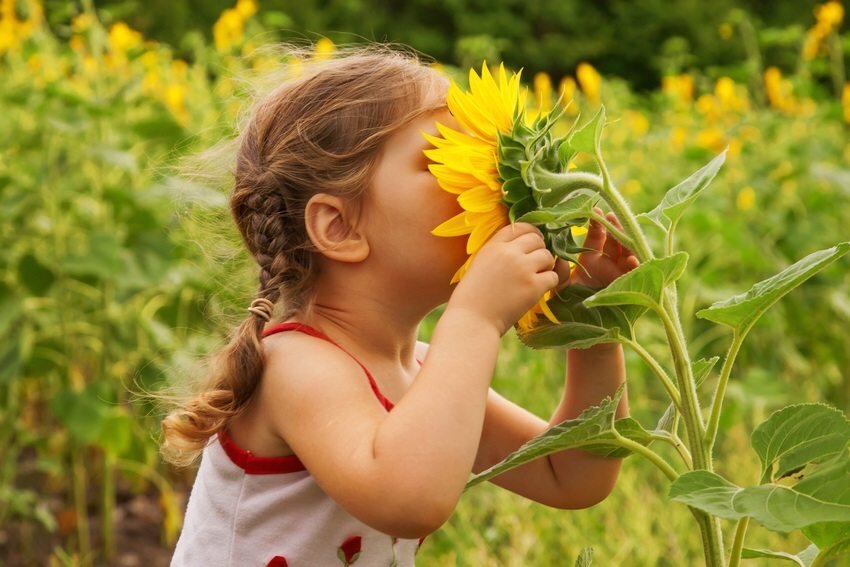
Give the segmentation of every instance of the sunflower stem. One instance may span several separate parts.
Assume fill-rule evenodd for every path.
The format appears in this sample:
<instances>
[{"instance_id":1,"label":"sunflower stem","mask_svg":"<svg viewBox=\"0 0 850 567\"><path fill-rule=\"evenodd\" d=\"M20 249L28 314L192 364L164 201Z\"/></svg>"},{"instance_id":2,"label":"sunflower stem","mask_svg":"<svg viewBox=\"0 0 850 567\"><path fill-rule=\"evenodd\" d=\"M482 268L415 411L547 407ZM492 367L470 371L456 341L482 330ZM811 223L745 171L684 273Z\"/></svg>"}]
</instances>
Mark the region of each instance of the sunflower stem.
<instances>
[{"instance_id":1,"label":"sunflower stem","mask_svg":"<svg viewBox=\"0 0 850 567\"><path fill-rule=\"evenodd\" d=\"M591 218L601 224L624 246L630 250L633 250L634 245L632 239L623 232L621 231L606 218L603 216L592 212Z\"/></svg>"}]
</instances>

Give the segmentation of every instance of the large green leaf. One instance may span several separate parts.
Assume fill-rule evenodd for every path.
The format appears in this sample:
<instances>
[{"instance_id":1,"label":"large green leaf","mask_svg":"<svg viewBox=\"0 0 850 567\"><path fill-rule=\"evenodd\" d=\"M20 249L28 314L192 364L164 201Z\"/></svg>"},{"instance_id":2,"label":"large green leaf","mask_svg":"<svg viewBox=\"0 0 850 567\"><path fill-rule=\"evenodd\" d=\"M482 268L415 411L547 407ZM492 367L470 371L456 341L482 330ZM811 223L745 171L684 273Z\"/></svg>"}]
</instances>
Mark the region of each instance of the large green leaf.
<instances>
[{"instance_id":1,"label":"large green leaf","mask_svg":"<svg viewBox=\"0 0 850 567\"><path fill-rule=\"evenodd\" d=\"M620 276L606 287L584 301L585 306L594 307L605 305L637 305L650 308L659 308L664 287L677 280L683 273L687 263L688 256L687 252L678 252L670 256L661 258L654 258L646 261L636 268Z\"/></svg>"},{"instance_id":2,"label":"large green leaf","mask_svg":"<svg viewBox=\"0 0 850 567\"><path fill-rule=\"evenodd\" d=\"M847 480L850 476L850 460L846 451L834 459L819 466L815 471L792 487L775 484L767 484L743 489L715 473L704 470L691 471L683 474L671 484L669 495L672 500L679 501L724 519L737 520L745 516L752 518L770 530L786 532L822 522L850 522L850 484Z\"/></svg>"},{"instance_id":3,"label":"large green leaf","mask_svg":"<svg viewBox=\"0 0 850 567\"><path fill-rule=\"evenodd\" d=\"M762 558L768 558L792 561L801 567L809 567L819 552L816 545L811 545L795 555L785 552L762 549L743 548L741 557L745 559Z\"/></svg>"},{"instance_id":4,"label":"large green leaf","mask_svg":"<svg viewBox=\"0 0 850 567\"><path fill-rule=\"evenodd\" d=\"M821 403L808 403L789 406L775 412L755 429L752 435L752 445L762 462L761 483L772 482L800 469L810 463L818 463L828 459L844 451L850 441L850 423L842 412L837 409Z\"/></svg>"},{"instance_id":5,"label":"large green leaf","mask_svg":"<svg viewBox=\"0 0 850 567\"><path fill-rule=\"evenodd\" d=\"M802 529L803 534L821 550L820 554L824 559L828 559L842 555L850 554L850 522L824 522L811 525Z\"/></svg>"},{"instance_id":6,"label":"large green leaf","mask_svg":"<svg viewBox=\"0 0 850 567\"><path fill-rule=\"evenodd\" d=\"M500 462L474 476L467 482L465 490L471 487L531 461L566 449L599 443L605 440L605 435L614 425L614 416L620 399L624 391L625 384L621 384L612 397L607 397L598 405L587 408L575 419L566 420L550 428L540 435L530 440Z\"/></svg>"},{"instance_id":7,"label":"large green leaf","mask_svg":"<svg viewBox=\"0 0 850 567\"><path fill-rule=\"evenodd\" d=\"M602 105L596 115L585 124L575 130L565 142L571 149L592 154L597 154L600 144L602 130L605 124L605 107ZM562 152L559 147L559 155L563 156L565 152Z\"/></svg>"},{"instance_id":8,"label":"large green leaf","mask_svg":"<svg viewBox=\"0 0 850 567\"><path fill-rule=\"evenodd\" d=\"M746 292L713 304L708 308L698 311L695 316L739 329L748 328L777 301L789 292L845 254L850 250L850 240L832 247L812 253L773 276L756 284Z\"/></svg>"},{"instance_id":9,"label":"large green leaf","mask_svg":"<svg viewBox=\"0 0 850 567\"><path fill-rule=\"evenodd\" d=\"M724 162L728 148L726 148L706 165L678 184L667 192L660 203L651 211L637 215L639 220L645 219L650 221L657 226L665 230L669 230L672 224L677 222L686 209L711 182Z\"/></svg>"},{"instance_id":10,"label":"large green leaf","mask_svg":"<svg viewBox=\"0 0 850 567\"><path fill-rule=\"evenodd\" d=\"M575 563L575 567L591 567L592 563L593 552L591 547L584 547L580 553Z\"/></svg>"},{"instance_id":11,"label":"large green leaf","mask_svg":"<svg viewBox=\"0 0 850 567\"><path fill-rule=\"evenodd\" d=\"M600 435L598 441L581 446L582 450L602 456L614 458L623 458L632 454L631 450L617 445L613 432L609 431ZM646 431L638 421L631 417L626 417L615 420L615 428L618 434L626 438L639 443L645 446L649 446L653 441L649 432Z\"/></svg>"},{"instance_id":12,"label":"large green leaf","mask_svg":"<svg viewBox=\"0 0 850 567\"><path fill-rule=\"evenodd\" d=\"M622 308L615 306L608 306L591 308L583 305L582 301L596 291L586 286L575 284L564 287L546 303L549 308L561 324L553 324L547 319L541 319L538 325L530 331L518 334L518 338L527 346L534 349L553 348L587 348L596 344L607 342L616 342L621 335L632 339L634 322ZM636 318L639 314L631 313Z\"/></svg>"}]
</instances>

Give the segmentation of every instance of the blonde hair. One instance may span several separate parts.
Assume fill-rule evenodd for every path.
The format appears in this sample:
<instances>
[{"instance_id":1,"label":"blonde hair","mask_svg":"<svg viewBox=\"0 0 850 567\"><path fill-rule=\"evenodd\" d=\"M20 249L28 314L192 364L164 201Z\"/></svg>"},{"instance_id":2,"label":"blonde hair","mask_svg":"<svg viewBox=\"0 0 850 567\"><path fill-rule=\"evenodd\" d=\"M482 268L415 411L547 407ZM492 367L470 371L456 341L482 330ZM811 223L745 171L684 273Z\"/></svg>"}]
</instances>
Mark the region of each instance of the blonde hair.
<instances>
[{"instance_id":1,"label":"blonde hair","mask_svg":"<svg viewBox=\"0 0 850 567\"><path fill-rule=\"evenodd\" d=\"M362 198L370 185L387 138L422 115L444 108L449 79L421 60L411 48L382 44L340 46L329 58L313 59L313 47L278 43L271 48L282 52L301 72L284 77L269 93L257 96L235 138L204 153L209 160L228 145L236 150L230 210L245 244L259 267L259 286L254 304L279 307L279 318L256 308L231 332L226 345L209 357L205 376L191 393L169 400L175 406L160 424L164 438L160 452L169 463L186 466L195 461L211 436L226 426L246 405L256 390L265 364L260 336L268 315L279 321L301 312L309 317L313 307L312 289L317 276L316 250L306 232L304 214L307 201L318 192L336 195L352 208L359 223Z\"/></svg>"}]
</instances>

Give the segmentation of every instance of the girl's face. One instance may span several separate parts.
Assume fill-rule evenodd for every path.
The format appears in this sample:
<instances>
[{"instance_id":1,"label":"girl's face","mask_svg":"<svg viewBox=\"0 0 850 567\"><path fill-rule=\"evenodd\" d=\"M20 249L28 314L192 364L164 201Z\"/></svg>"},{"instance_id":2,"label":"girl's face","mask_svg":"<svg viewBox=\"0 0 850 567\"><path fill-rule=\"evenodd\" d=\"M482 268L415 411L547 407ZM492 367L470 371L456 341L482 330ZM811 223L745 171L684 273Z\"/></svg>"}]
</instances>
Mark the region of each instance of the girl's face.
<instances>
[{"instance_id":1,"label":"girl's face","mask_svg":"<svg viewBox=\"0 0 850 567\"><path fill-rule=\"evenodd\" d=\"M457 130L463 130L447 108L417 119L388 139L364 207L371 257L378 263L383 275L403 285L407 292L415 290L417 294L411 294L431 303L433 308L447 301L452 289L449 283L453 275L467 259L466 245L469 236L445 237L432 235L431 231L440 224L464 211L457 201L457 196L442 189L428 167L430 161L422 151L434 147L422 136L421 131L439 137L436 122Z\"/></svg>"}]
</instances>

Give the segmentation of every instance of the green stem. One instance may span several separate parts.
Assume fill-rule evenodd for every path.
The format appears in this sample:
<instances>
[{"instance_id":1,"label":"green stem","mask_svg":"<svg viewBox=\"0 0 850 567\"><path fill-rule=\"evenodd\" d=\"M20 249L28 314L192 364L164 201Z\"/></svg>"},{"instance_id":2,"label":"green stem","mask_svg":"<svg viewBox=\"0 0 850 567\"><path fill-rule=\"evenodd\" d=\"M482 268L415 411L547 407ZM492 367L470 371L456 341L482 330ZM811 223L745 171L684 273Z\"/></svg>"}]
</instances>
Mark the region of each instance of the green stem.
<instances>
[{"instance_id":1,"label":"green stem","mask_svg":"<svg viewBox=\"0 0 850 567\"><path fill-rule=\"evenodd\" d=\"M630 250L634 251L634 245L631 238L629 237L606 218L602 215L598 215L596 212L591 213L591 218L604 226L610 234L624 246Z\"/></svg>"},{"instance_id":2,"label":"green stem","mask_svg":"<svg viewBox=\"0 0 850 567\"><path fill-rule=\"evenodd\" d=\"M831 75L836 98L841 101L845 79L845 70L843 56L843 49L840 36L837 32L833 30L827 39L829 48Z\"/></svg>"},{"instance_id":3,"label":"green stem","mask_svg":"<svg viewBox=\"0 0 850 567\"><path fill-rule=\"evenodd\" d=\"M657 308L656 311L662 320L673 355L680 392L682 396L683 417L692 451L694 451L694 465L698 468L705 468L705 461L702 440L704 426L700 412L700 406L696 395L695 386L685 347L679 330L668 309L664 308ZM667 304L667 297L663 299Z\"/></svg>"},{"instance_id":4,"label":"green stem","mask_svg":"<svg viewBox=\"0 0 850 567\"><path fill-rule=\"evenodd\" d=\"M737 524L729 561L729 567L738 567L741 558L741 554L743 547L744 540L749 521L749 517L745 516L739 520Z\"/></svg>"},{"instance_id":5,"label":"green stem","mask_svg":"<svg viewBox=\"0 0 850 567\"><path fill-rule=\"evenodd\" d=\"M75 509L79 550L81 565L86 566L91 564L91 545L89 533L89 527L87 507L87 498L86 477L85 468L82 462L82 452L79 447L75 447L72 451L72 466L73 488L74 505Z\"/></svg>"},{"instance_id":6,"label":"green stem","mask_svg":"<svg viewBox=\"0 0 850 567\"><path fill-rule=\"evenodd\" d=\"M620 340L625 344L631 347L647 364L654 372L660 380L667 391L677 409L681 412L681 397L676 387L665 370L661 366L655 358L638 343L629 339L621 338Z\"/></svg>"},{"instance_id":7,"label":"green stem","mask_svg":"<svg viewBox=\"0 0 850 567\"><path fill-rule=\"evenodd\" d=\"M710 457L712 453L717 433L722 405L728 381L734 361L746 335L746 332L740 334L736 328L733 333L733 338L726 356L715 391L712 403L712 406L704 441L706 449Z\"/></svg>"},{"instance_id":8,"label":"green stem","mask_svg":"<svg viewBox=\"0 0 850 567\"><path fill-rule=\"evenodd\" d=\"M611 431L621 447L626 448L644 457L649 460L654 464L673 482L679 475L671 465L659 455L647 447L641 444L624 437L613 427Z\"/></svg>"},{"instance_id":9,"label":"green stem","mask_svg":"<svg viewBox=\"0 0 850 567\"><path fill-rule=\"evenodd\" d=\"M103 539L103 550L104 558L109 564L114 559L115 543L113 523L113 514L115 498L114 463L114 457L108 452L104 452L104 459L102 503L102 518L101 527Z\"/></svg>"},{"instance_id":10,"label":"green stem","mask_svg":"<svg viewBox=\"0 0 850 567\"><path fill-rule=\"evenodd\" d=\"M654 440L662 441L669 444L675 448L681 457L684 464L691 470L693 469L692 459L690 453L678 437L665 432L659 433L651 433L650 438Z\"/></svg>"},{"instance_id":11,"label":"green stem","mask_svg":"<svg viewBox=\"0 0 850 567\"><path fill-rule=\"evenodd\" d=\"M640 229L636 217L625 200L610 181L610 175L605 164L600 155L596 154L596 159L600 169L602 184L599 190L623 225L628 236L632 239L633 245L632 251L636 254L641 262L648 260L654 257L651 249L643 233Z\"/></svg>"}]
</instances>

